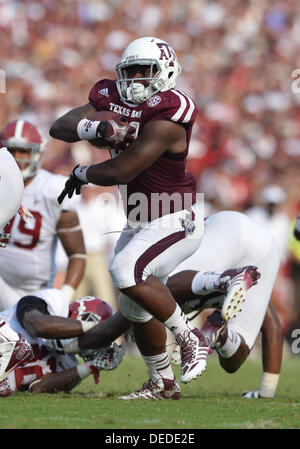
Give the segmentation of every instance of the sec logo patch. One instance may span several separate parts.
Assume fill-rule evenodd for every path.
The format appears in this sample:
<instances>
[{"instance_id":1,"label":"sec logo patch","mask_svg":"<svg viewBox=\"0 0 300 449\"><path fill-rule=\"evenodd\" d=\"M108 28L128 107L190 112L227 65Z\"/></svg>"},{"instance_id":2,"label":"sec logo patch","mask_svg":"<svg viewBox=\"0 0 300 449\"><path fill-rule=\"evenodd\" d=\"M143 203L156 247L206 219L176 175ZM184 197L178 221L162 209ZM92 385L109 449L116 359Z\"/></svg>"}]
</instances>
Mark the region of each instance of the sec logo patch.
<instances>
[{"instance_id":1,"label":"sec logo patch","mask_svg":"<svg viewBox=\"0 0 300 449\"><path fill-rule=\"evenodd\" d=\"M161 97L157 95L156 95L152 97L147 101L147 104L149 107L153 107L158 105L161 101Z\"/></svg>"}]
</instances>

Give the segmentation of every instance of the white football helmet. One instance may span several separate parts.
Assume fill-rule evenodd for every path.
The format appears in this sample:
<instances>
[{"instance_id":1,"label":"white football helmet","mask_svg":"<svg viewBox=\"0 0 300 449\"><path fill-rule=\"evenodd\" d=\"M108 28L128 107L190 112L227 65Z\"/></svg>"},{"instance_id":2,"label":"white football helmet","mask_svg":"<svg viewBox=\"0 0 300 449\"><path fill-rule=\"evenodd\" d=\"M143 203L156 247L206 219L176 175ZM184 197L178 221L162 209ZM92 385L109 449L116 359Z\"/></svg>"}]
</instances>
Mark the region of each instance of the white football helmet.
<instances>
[{"instance_id":1,"label":"white football helmet","mask_svg":"<svg viewBox=\"0 0 300 449\"><path fill-rule=\"evenodd\" d=\"M22 159L14 158L19 163L22 176L24 181L29 178L33 177L36 173L40 166L40 160L42 148L42 138L36 126L24 120L15 120L10 122L4 127L0 133L0 141L9 150L22 149L30 151L30 159Z\"/></svg>"},{"instance_id":2,"label":"white football helmet","mask_svg":"<svg viewBox=\"0 0 300 449\"><path fill-rule=\"evenodd\" d=\"M165 91L175 87L176 80L181 71L175 52L167 42L153 37L143 37L135 40L129 44L123 53L120 63L116 65L117 79L117 88L122 101L127 101L136 104L141 104L160 91ZM128 67L136 65L150 66L150 75L146 78L128 78L127 71ZM148 85L145 87L140 81L148 80Z\"/></svg>"}]
</instances>

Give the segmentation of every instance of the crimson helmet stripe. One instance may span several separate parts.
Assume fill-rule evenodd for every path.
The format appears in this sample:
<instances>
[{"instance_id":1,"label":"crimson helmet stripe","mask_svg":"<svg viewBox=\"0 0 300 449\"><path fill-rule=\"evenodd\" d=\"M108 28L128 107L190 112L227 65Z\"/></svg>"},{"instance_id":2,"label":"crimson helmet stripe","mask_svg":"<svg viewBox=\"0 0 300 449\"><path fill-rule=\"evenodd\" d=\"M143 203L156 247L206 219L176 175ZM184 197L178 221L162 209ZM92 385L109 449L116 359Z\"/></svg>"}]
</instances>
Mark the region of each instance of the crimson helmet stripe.
<instances>
[{"instance_id":1,"label":"crimson helmet stripe","mask_svg":"<svg viewBox=\"0 0 300 449\"><path fill-rule=\"evenodd\" d=\"M15 128L14 137L18 139L22 138L23 129L24 125L24 121L22 120L17 120L15 124Z\"/></svg>"}]
</instances>

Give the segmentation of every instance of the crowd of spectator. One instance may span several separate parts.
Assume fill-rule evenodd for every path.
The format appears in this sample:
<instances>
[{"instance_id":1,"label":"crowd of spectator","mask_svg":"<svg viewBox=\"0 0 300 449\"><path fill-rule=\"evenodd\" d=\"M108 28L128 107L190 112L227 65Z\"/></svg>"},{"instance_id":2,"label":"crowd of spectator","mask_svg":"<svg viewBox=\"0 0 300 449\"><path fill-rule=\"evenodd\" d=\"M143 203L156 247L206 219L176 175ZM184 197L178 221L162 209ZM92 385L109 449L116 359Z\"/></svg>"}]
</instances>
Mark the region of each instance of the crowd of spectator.
<instances>
[{"instance_id":1,"label":"crowd of spectator","mask_svg":"<svg viewBox=\"0 0 300 449\"><path fill-rule=\"evenodd\" d=\"M293 220L300 210L300 81L297 87L296 69L300 67L300 5L298 0L277 1L245 0L187 0L126 0L0 0L0 68L6 73L6 94L0 94L0 128L10 120L20 116L33 122L42 129L45 140L43 167L53 172L67 174L76 162L89 163L106 159L107 154L81 142L75 145L49 139L48 131L51 123L65 111L87 102L90 89L97 79L115 77L114 68L127 44L135 38L152 35L168 41L176 52L183 70L176 86L190 95L197 102L199 113L191 144L188 168L196 177L199 191L204 192L209 212L224 209L244 211L258 207L269 212L264 221L274 227L277 215L284 218L287 223L285 233L278 233L279 244L285 247L278 287L278 310L282 309L281 320L287 334L297 313L300 327L300 294L297 280L299 276L300 252L299 245L290 237ZM271 197L264 194L267 186L273 186Z\"/></svg>"}]
</instances>

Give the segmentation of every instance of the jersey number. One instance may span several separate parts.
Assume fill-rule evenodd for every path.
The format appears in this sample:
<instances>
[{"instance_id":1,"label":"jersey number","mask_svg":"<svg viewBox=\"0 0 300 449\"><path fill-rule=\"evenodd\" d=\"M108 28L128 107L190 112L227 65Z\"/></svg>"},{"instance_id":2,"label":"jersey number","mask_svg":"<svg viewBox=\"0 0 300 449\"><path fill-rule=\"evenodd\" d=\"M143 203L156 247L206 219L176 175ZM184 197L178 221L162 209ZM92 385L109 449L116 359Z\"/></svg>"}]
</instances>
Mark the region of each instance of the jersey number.
<instances>
[{"instance_id":1,"label":"jersey number","mask_svg":"<svg viewBox=\"0 0 300 449\"><path fill-rule=\"evenodd\" d=\"M20 219L18 226L19 231L23 234L30 235L32 238L31 242L27 244L24 244L16 240L12 242L15 246L25 249L31 250L36 246L39 240L41 227L42 217L40 213L35 211L30 211L33 216L34 217L30 220L32 224L34 219L34 228L28 228L25 222ZM3 232L10 233L15 219L17 217L13 217L8 224L4 228ZM9 243L9 239L2 239L1 241L5 243Z\"/></svg>"}]
</instances>

